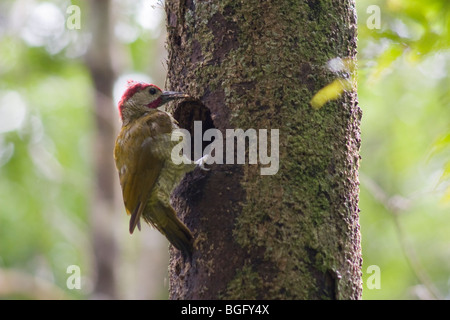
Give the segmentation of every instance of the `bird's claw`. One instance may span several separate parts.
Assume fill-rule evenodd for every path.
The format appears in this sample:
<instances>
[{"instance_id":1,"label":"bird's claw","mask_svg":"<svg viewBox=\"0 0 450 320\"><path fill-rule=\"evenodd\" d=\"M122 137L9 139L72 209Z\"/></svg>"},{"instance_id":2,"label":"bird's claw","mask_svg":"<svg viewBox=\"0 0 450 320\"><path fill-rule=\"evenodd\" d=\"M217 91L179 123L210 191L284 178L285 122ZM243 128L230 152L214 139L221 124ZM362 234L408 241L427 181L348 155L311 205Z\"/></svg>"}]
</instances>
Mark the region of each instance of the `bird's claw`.
<instances>
[{"instance_id":1,"label":"bird's claw","mask_svg":"<svg viewBox=\"0 0 450 320\"><path fill-rule=\"evenodd\" d=\"M199 166L202 170L207 171L211 170L205 167L206 162L209 158L209 154L205 155L199 159L195 161L195 164Z\"/></svg>"}]
</instances>

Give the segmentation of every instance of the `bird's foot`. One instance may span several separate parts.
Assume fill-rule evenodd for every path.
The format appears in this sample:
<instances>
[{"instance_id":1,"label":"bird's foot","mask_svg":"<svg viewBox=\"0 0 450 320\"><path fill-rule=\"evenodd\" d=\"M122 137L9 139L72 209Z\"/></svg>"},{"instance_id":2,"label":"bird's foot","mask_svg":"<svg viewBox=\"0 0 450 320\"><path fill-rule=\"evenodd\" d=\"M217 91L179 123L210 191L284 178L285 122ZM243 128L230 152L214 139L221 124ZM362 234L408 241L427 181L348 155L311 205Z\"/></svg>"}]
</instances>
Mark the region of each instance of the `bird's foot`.
<instances>
[{"instance_id":1,"label":"bird's foot","mask_svg":"<svg viewBox=\"0 0 450 320\"><path fill-rule=\"evenodd\" d=\"M205 155L199 159L195 161L195 164L199 166L202 170L208 171L211 170L205 167L206 162L209 158L209 154Z\"/></svg>"}]
</instances>

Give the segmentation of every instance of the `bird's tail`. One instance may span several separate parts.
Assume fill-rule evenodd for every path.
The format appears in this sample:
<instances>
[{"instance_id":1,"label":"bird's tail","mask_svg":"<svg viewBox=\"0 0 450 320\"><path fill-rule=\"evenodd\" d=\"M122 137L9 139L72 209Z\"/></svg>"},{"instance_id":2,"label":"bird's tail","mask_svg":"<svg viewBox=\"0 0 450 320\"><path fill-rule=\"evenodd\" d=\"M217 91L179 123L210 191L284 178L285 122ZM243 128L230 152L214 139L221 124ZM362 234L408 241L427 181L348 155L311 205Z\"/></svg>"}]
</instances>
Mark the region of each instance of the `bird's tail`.
<instances>
[{"instance_id":1,"label":"bird's tail","mask_svg":"<svg viewBox=\"0 0 450 320\"><path fill-rule=\"evenodd\" d=\"M150 217L144 214L145 219L162 233L169 241L173 246L189 257L192 255L193 247L192 243L193 241L193 237L190 231L178 218L174 209L170 205L166 206L160 202L151 207L153 212Z\"/></svg>"}]
</instances>

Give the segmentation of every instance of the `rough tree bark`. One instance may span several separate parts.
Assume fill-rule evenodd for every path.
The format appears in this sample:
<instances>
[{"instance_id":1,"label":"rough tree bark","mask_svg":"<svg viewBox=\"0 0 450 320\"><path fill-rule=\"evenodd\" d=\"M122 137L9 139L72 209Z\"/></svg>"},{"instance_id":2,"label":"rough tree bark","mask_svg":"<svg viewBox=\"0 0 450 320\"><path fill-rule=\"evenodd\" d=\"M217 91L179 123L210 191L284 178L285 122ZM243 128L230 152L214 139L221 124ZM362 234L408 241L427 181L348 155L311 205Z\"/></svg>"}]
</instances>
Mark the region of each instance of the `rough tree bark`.
<instances>
[{"instance_id":1,"label":"rough tree bark","mask_svg":"<svg viewBox=\"0 0 450 320\"><path fill-rule=\"evenodd\" d=\"M261 165L212 165L209 173L197 170L186 175L171 199L180 217L196 236L196 250L191 260L184 260L176 250L171 249L170 274L170 299L359 299L362 293L360 236L358 198L359 187L358 176L361 114L355 90L346 92L337 100L329 102L319 110L313 110L308 103L313 95L336 77L326 66L327 61L336 57L356 59L356 16L354 0L259 1L216 0L206 1L184 1L166 0L168 39L168 89L186 92L197 98L199 102L179 104L173 113L182 126L192 130L194 120L203 120L203 131L209 128L226 129L279 129L279 171L274 175L262 176L260 172Z\"/></svg>"}]
</instances>

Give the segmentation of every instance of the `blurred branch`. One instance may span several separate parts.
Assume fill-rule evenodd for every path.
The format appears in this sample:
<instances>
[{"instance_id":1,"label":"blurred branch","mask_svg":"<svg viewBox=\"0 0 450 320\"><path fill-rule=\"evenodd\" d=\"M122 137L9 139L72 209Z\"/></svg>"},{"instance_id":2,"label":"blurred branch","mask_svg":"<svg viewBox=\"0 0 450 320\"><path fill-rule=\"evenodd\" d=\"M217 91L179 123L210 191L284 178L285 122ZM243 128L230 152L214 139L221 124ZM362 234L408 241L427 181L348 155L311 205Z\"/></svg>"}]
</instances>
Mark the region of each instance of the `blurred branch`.
<instances>
[{"instance_id":1,"label":"blurred branch","mask_svg":"<svg viewBox=\"0 0 450 320\"><path fill-rule=\"evenodd\" d=\"M374 198L376 200L383 205L393 218L398 237L404 254L408 263L419 282L428 290L429 296L440 300L444 298L436 287L435 287L428 274L420 262L414 247L408 239L399 218L400 214L411 207L412 199L398 195L391 196L386 193L384 189L368 176L360 172L360 180L365 187Z\"/></svg>"},{"instance_id":2,"label":"blurred branch","mask_svg":"<svg viewBox=\"0 0 450 320\"><path fill-rule=\"evenodd\" d=\"M112 45L113 41L111 19L111 1L107 0L101 1L90 0L90 17L89 21L92 32L92 42L86 57L93 82L95 95L95 105L94 109L96 129L94 140L94 148L92 152L95 165L95 193L92 199L92 209L91 218L95 264L97 279L94 290L94 298L117 298L117 284L115 270L118 252L118 242L111 226L114 225L116 173L112 155L117 122L116 113L113 112L113 87L115 79L115 74L112 61Z\"/></svg>"},{"instance_id":3,"label":"blurred branch","mask_svg":"<svg viewBox=\"0 0 450 320\"><path fill-rule=\"evenodd\" d=\"M0 269L0 297L4 297L8 298L16 296L39 300L53 300L68 299L68 297L64 291L52 283L45 280L23 272L15 270Z\"/></svg>"}]
</instances>

